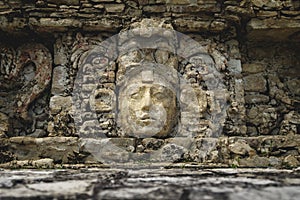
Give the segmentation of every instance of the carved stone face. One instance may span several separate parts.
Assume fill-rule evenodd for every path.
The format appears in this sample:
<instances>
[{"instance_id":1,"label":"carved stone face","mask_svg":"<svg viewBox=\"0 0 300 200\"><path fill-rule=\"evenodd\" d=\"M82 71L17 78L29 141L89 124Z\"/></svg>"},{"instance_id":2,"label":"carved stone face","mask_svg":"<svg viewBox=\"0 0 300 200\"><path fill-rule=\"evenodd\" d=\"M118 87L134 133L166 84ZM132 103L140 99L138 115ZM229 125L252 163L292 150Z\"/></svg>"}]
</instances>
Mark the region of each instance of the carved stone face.
<instances>
[{"instance_id":1,"label":"carved stone face","mask_svg":"<svg viewBox=\"0 0 300 200\"><path fill-rule=\"evenodd\" d=\"M127 135L143 138L148 137L167 137L171 133L177 122L177 112L176 93L167 85L169 84L162 82L160 76L160 81L154 81L159 77L154 78L155 75L151 71L142 72L142 76L138 76L132 79L126 87L120 92L119 99L119 104L120 124Z\"/></svg>"}]
</instances>

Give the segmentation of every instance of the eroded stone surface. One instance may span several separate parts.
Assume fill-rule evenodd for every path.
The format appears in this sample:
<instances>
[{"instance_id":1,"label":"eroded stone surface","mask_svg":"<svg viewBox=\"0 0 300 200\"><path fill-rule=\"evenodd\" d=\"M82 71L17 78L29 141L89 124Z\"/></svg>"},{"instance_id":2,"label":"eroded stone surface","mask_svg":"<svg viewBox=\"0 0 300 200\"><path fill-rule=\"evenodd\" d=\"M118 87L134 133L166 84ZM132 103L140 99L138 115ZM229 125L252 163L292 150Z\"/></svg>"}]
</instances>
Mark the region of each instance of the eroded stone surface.
<instances>
[{"instance_id":1,"label":"eroded stone surface","mask_svg":"<svg viewBox=\"0 0 300 200\"><path fill-rule=\"evenodd\" d=\"M195 169L127 169L104 169L94 168L86 169L34 170L4 170L0 171L1 176L0 181L0 195L1 199L13 199L54 198L71 199L76 198L121 199L197 199L204 197L208 199L228 199L233 200L242 199L249 200L255 198L272 199L280 197L293 200L299 199L300 195L299 190L299 178L296 170L246 169L205 169L199 170L194 166Z\"/></svg>"},{"instance_id":2,"label":"eroded stone surface","mask_svg":"<svg viewBox=\"0 0 300 200\"><path fill-rule=\"evenodd\" d=\"M5 131L7 136L18 135L25 135L34 134L36 129L42 129L45 127L36 127L37 120L41 123L45 122L45 118L47 118L47 102L45 92L51 80L52 66L52 57L48 49L43 44L31 42L31 43L24 44L15 49L13 46L1 44L1 55L0 78L1 82L0 87L1 95L0 93L1 104L0 109L2 113L8 116L9 120L6 120L9 125L3 124L3 128L2 135ZM9 126L10 130L8 133L7 126ZM34 102L35 106L31 106Z\"/></svg>"},{"instance_id":3,"label":"eroded stone surface","mask_svg":"<svg viewBox=\"0 0 300 200\"><path fill-rule=\"evenodd\" d=\"M38 160L44 158L50 159L47 168L52 168L52 164L67 163L97 164L102 163L113 166L118 165L137 164L138 167L142 162L149 165L157 165L162 163L185 162L200 162L205 166L222 164L226 166L254 167L257 165L261 167L277 167L281 168L285 167L294 168L298 166L299 162L299 134L290 134L283 136L234 137L208 138L201 138L197 139L182 137L164 139L148 138L144 139L128 138L105 138L104 134L102 139L66 137L52 137L40 138L22 137L4 138L0 139L0 154L2 155L1 166L12 167L22 167L36 167L30 160Z\"/></svg>"},{"instance_id":4,"label":"eroded stone surface","mask_svg":"<svg viewBox=\"0 0 300 200\"><path fill-rule=\"evenodd\" d=\"M299 165L299 147L292 140L298 141L299 127L299 104L300 100L299 83L299 30L300 5L298 1L258 0L243 1L161 0L155 1L141 0L137 1L117 0L59 0L37 1L0 1L1 56L0 69L0 137L7 137L28 135L32 137L61 136L78 136L97 139L116 137L128 145L127 151L142 153L156 151L159 146L164 148L158 152L159 157L172 157L173 152L176 159L213 162L244 166L259 166L294 167ZM179 82L187 82L192 88L180 86L179 103L174 110L180 110L180 119L167 120L177 130L155 136L160 138L147 138L139 140L128 138L123 138L126 134L117 123L118 113L118 84L124 77L128 69L140 65L141 60L174 68L181 78ZM79 102L71 102L76 76L83 71L82 95ZM7 149L11 144L8 139L0 147L1 163L15 159ZM104 44L100 43L116 33L139 28L143 29ZM171 34L173 29L190 35L195 41L182 39ZM151 49L136 49L129 51L136 42L137 37ZM93 158L86 153L74 156L83 162L93 162ZM105 46L114 45L109 52L99 55L100 44ZM87 108L84 112L74 114L72 106ZM106 69L96 73L99 80L94 80L93 69L98 67ZM81 135L76 133L75 118L79 119ZM47 86L53 64L52 84L49 90ZM150 27L163 28L168 30L151 32ZM142 80L150 82L150 76L147 72ZM92 145L102 144L105 148L108 143L103 140ZM112 60L117 51L123 54ZM160 45L167 49L152 49ZM158 39L147 43L152 36ZM216 69L220 74L212 73L211 69ZM65 158L66 162L75 162L74 160ZM231 136L242 136L239 140ZM196 41L200 43L201 48L197 47ZM53 162L61 162L56 157ZM221 133L222 139L217 138ZM12 108L10 113L8 107Z\"/></svg>"}]
</instances>

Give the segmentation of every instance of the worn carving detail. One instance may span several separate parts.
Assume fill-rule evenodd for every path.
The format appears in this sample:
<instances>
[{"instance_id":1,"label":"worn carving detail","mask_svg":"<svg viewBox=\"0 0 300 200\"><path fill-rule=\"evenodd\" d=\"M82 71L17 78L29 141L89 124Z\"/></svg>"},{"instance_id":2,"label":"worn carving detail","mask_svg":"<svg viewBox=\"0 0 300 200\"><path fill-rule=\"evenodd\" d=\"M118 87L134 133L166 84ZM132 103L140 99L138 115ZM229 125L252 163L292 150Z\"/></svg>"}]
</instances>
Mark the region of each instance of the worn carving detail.
<instances>
[{"instance_id":1,"label":"worn carving detail","mask_svg":"<svg viewBox=\"0 0 300 200\"><path fill-rule=\"evenodd\" d=\"M299 50L300 22L300 0L246 0L242 1L192 0L138 0L30 0L22 1L0 1L0 116L0 137L25 136L37 137L56 136L82 136L85 142L81 150L88 146L93 147L95 152L106 152L108 157L115 153L121 161L131 157L120 153L121 149L141 155L160 150L157 158L225 163L236 166L299 166L300 160L299 140L300 126L299 118L300 100L300 57ZM219 139L217 149L210 149L220 135L225 137ZM32 41L42 41L49 51L43 46ZM83 162L90 162L92 157L86 156ZM11 155L1 152L3 148L0 143L0 155ZM168 78L167 72L174 74L174 78ZM90 137L100 139L95 143ZM156 70L163 67L163 74ZM109 148L115 143L114 150ZM74 112L77 107L81 112Z\"/></svg>"},{"instance_id":2,"label":"worn carving detail","mask_svg":"<svg viewBox=\"0 0 300 200\"><path fill-rule=\"evenodd\" d=\"M52 67L52 57L49 51L42 44L34 43L28 43L30 44L25 44L17 48L16 51L13 47L1 46L1 58L0 67L1 77L0 89L4 95L5 93L7 100L6 106L0 110L13 118L18 118L22 120L34 122L33 126L35 126L35 117L29 114L29 106L39 97L49 84L51 79ZM40 115L42 111L35 110L35 114ZM31 130L34 131L35 127ZM40 110L39 108L35 108Z\"/></svg>"},{"instance_id":3,"label":"worn carving detail","mask_svg":"<svg viewBox=\"0 0 300 200\"><path fill-rule=\"evenodd\" d=\"M214 73L224 66L224 58L219 56L216 67L212 58L208 54L206 49L196 46L189 51L179 46L190 41L184 38L179 41L170 24L150 19L146 19L139 22L133 23L130 27L130 32L121 32L118 36L118 40L111 39L111 43L93 43L93 37L77 37L77 42L73 49L73 68L79 68L77 79L81 80L77 85L82 93L76 103L79 107L83 109L81 113L76 115L84 126L82 134L88 135L92 132L100 131L108 136L133 136L142 138L151 136L164 138L178 134L182 136L207 136L219 132L218 128L210 123L209 115L223 116L222 112L227 108L221 106L226 102L226 93L220 76ZM147 112L142 111L145 102L152 104ZM100 126L96 127L95 121L91 121L96 112ZM180 55L186 57L186 60L180 60ZM154 96L160 93L161 100ZM207 115L207 107L211 109ZM94 125L88 129L87 125ZM151 119L156 117L158 121ZM154 25L158 29L153 29ZM119 46L109 46L115 44ZM220 123L225 123L223 119ZM148 95L148 99L144 98Z\"/></svg>"},{"instance_id":4,"label":"worn carving detail","mask_svg":"<svg viewBox=\"0 0 300 200\"><path fill-rule=\"evenodd\" d=\"M47 49L43 45L39 44L29 44L19 47L17 50L16 67L12 76L15 76L19 74L22 69L23 71L23 85L17 97L17 108L16 110L24 120L29 118L28 113L28 107L37 97L39 95L43 92L49 83L51 79L52 67L52 59L51 55Z\"/></svg>"},{"instance_id":5,"label":"worn carving detail","mask_svg":"<svg viewBox=\"0 0 300 200\"><path fill-rule=\"evenodd\" d=\"M14 70L16 69L15 65L15 61L16 53L14 49L10 47L5 46L1 46L0 51L1 51L0 64L0 70L1 76L3 76L5 78L11 78L13 75L14 74L13 71Z\"/></svg>"},{"instance_id":6,"label":"worn carving detail","mask_svg":"<svg viewBox=\"0 0 300 200\"><path fill-rule=\"evenodd\" d=\"M0 86L3 90L8 89L10 82L21 81L17 84L21 84L20 88L18 88L18 93L15 97L16 101L16 105L14 111L19 114L21 118L27 120L29 119L28 112L28 108L30 104L35 100L37 96L41 94L49 83L51 79L52 65L52 61L51 56L49 52L43 45L39 44L28 44L20 47L15 51L14 49L6 47L1 48L1 74L3 77L3 81Z\"/></svg>"},{"instance_id":7,"label":"worn carving detail","mask_svg":"<svg viewBox=\"0 0 300 200\"><path fill-rule=\"evenodd\" d=\"M226 68L226 59L217 49L213 49L215 57L209 56L209 45L203 47L192 39L174 31L171 25L166 22L152 19L145 19L130 25L129 29L125 29L115 36L98 44L89 42L94 37L85 35L81 37L87 42L77 46L78 50L73 51L76 59L72 59L78 70L73 90L74 111L73 115L77 133L80 137L84 137L83 148L100 159L115 159L125 161L132 157L133 160L157 150L158 155L153 155L155 161L170 161L184 158L198 160L205 159L206 154L213 150L217 140L213 140L207 145L192 146L191 141L202 138L218 137L222 132L222 128L225 122L228 96L224 82L224 76L220 72ZM121 143L129 140L134 142L125 148ZM116 137L120 140L110 140L111 137ZM148 149L154 145L156 149ZM100 140L93 140L88 138L96 138ZM200 152L205 148L206 153ZM185 45L190 44L186 50ZM99 142L99 146L95 145Z\"/></svg>"},{"instance_id":8,"label":"worn carving detail","mask_svg":"<svg viewBox=\"0 0 300 200\"><path fill-rule=\"evenodd\" d=\"M179 106L176 99L176 94L178 90L178 82L177 73L173 74L171 70L168 72L164 69L158 66L149 66L141 65L138 70L134 70L126 74L126 78L118 87L119 94L118 98L119 106L118 104L119 114L119 124L127 136L133 136L141 138L148 137L158 137L163 138L173 134L178 123L178 117Z\"/></svg>"}]
</instances>

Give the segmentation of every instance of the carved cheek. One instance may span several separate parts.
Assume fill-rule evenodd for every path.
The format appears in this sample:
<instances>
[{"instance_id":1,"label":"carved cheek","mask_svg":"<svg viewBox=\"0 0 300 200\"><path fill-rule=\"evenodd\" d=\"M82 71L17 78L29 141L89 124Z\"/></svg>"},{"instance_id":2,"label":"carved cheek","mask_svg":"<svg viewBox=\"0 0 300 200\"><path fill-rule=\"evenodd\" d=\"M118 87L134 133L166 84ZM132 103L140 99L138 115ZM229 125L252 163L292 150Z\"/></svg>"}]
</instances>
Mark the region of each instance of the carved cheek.
<instances>
[{"instance_id":1,"label":"carved cheek","mask_svg":"<svg viewBox=\"0 0 300 200\"><path fill-rule=\"evenodd\" d=\"M163 107L168 110L176 109L176 100L173 96L172 98L170 97L163 99L162 102Z\"/></svg>"},{"instance_id":2,"label":"carved cheek","mask_svg":"<svg viewBox=\"0 0 300 200\"><path fill-rule=\"evenodd\" d=\"M137 114L141 109L141 104L140 102L135 100L129 99L129 101L127 103L127 108L129 112L130 116L129 117L134 120L136 120L137 116Z\"/></svg>"},{"instance_id":3,"label":"carved cheek","mask_svg":"<svg viewBox=\"0 0 300 200\"><path fill-rule=\"evenodd\" d=\"M173 98L165 102L165 104L164 108L166 109L167 115L167 119L170 120L174 120L174 117L177 111L176 100L177 99Z\"/></svg>"},{"instance_id":4,"label":"carved cheek","mask_svg":"<svg viewBox=\"0 0 300 200\"><path fill-rule=\"evenodd\" d=\"M154 115L156 115L156 119L163 119L167 118L168 110L163 104L162 102L160 103L158 103L153 105L153 109L152 110Z\"/></svg>"},{"instance_id":5,"label":"carved cheek","mask_svg":"<svg viewBox=\"0 0 300 200\"><path fill-rule=\"evenodd\" d=\"M140 109L141 105L140 101L131 99L129 97L128 103L127 101L128 107L128 109L131 110L135 111Z\"/></svg>"}]
</instances>

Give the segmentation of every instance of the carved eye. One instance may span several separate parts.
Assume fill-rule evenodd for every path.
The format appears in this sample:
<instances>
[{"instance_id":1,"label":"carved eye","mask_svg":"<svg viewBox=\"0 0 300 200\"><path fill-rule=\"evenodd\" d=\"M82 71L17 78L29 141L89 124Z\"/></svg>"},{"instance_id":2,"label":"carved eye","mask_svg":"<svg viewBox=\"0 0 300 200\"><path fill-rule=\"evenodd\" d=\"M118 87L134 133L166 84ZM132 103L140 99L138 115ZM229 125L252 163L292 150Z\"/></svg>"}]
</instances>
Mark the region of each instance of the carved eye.
<instances>
[{"instance_id":1,"label":"carved eye","mask_svg":"<svg viewBox=\"0 0 300 200\"><path fill-rule=\"evenodd\" d=\"M165 98L165 94L162 92L155 92L154 94L153 92L153 97L160 100Z\"/></svg>"},{"instance_id":2,"label":"carved eye","mask_svg":"<svg viewBox=\"0 0 300 200\"><path fill-rule=\"evenodd\" d=\"M108 63L108 59L104 57L95 57L94 59L93 57L92 64L93 65L106 65Z\"/></svg>"},{"instance_id":3,"label":"carved eye","mask_svg":"<svg viewBox=\"0 0 300 200\"><path fill-rule=\"evenodd\" d=\"M134 92L130 94L130 98L133 99L139 99L140 95L139 92Z\"/></svg>"},{"instance_id":4,"label":"carved eye","mask_svg":"<svg viewBox=\"0 0 300 200\"><path fill-rule=\"evenodd\" d=\"M101 54L97 53L91 53L86 60L86 63L89 63L93 65L98 65L103 66L107 65L109 61L108 58L107 58Z\"/></svg>"}]
</instances>

